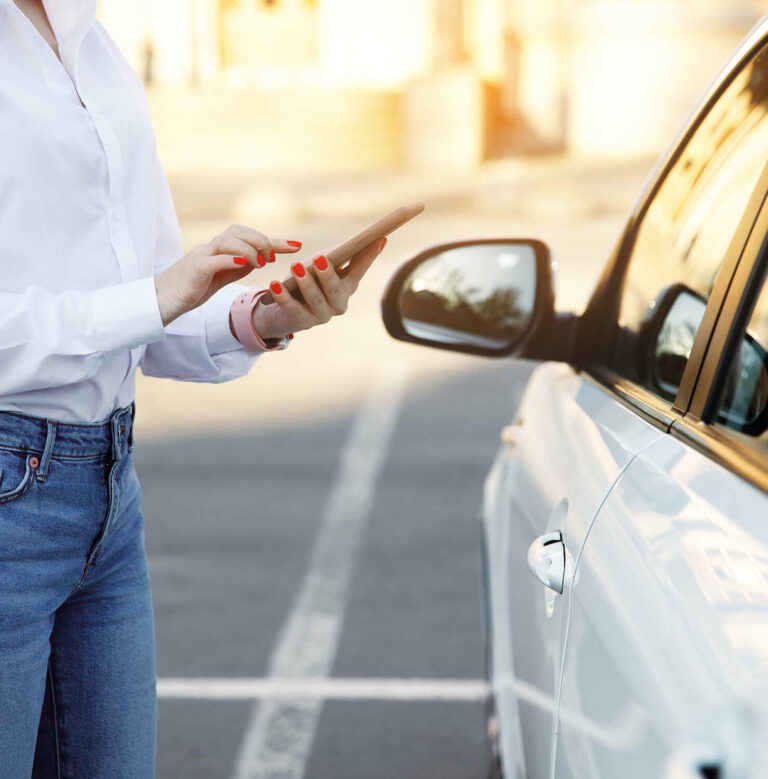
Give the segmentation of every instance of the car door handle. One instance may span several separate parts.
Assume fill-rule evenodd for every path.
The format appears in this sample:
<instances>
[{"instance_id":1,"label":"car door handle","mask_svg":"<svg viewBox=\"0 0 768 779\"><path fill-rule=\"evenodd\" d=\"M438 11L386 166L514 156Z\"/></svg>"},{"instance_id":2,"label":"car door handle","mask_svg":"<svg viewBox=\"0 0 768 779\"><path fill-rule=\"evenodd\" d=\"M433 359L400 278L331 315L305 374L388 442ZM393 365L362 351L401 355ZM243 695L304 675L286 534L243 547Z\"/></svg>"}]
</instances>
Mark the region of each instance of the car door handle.
<instances>
[{"instance_id":1,"label":"car door handle","mask_svg":"<svg viewBox=\"0 0 768 779\"><path fill-rule=\"evenodd\" d=\"M563 594L566 565L566 556L565 545L562 539L562 534L558 531L541 535L530 546L527 553L527 563L533 575L547 587L559 594Z\"/></svg>"}]
</instances>

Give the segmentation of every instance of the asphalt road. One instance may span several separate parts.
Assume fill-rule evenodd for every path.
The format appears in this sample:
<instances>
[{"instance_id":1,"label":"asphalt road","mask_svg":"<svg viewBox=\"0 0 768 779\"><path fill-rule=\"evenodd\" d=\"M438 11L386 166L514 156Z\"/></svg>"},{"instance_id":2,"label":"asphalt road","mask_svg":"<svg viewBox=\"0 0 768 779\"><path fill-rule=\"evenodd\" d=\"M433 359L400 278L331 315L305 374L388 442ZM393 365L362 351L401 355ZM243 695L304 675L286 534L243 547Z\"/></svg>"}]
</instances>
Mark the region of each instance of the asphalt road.
<instances>
[{"instance_id":1,"label":"asphalt road","mask_svg":"<svg viewBox=\"0 0 768 779\"><path fill-rule=\"evenodd\" d=\"M353 415L279 433L212 436L138 446L137 466L144 489L148 547L155 599L160 677L264 677L274 645L299 588ZM354 565L332 678L479 679L483 677L483 632L477 514L483 479L495 452L499 427L509 419L530 366L512 363L490 365L478 360L467 373L424 392L415 387L406 391L371 502L370 515ZM306 777L482 777L484 713L482 702L364 701L325 702L307 761ZM233 769L252 705L248 702L160 700L159 777L228 777Z\"/></svg>"},{"instance_id":2,"label":"asphalt road","mask_svg":"<svg viewBox=\"0 0 768 779\"><path fill-rule=\"evenodd\" d=\"M484 702L476 687L484 674L478 511L484 478L498 446L500 428L512 418L532 364L461 356L395 343L383 332L377 307L382 284L398 263L421 246L465 236L534 235L548 240L561 263L558 290L561 307L576 308L588 293L618 232L617 214L557 224L517 224L505 218L432 211L404 237L395 237L363 285L346 318L298 336L286 353L264 356L247 378L221 387L139 381L136 461L142 485L156 617L160 687L158 779L340 778L421 779L484 776ZM248 693L269 680L285 695L286 676L323 677L330 691L305 699L260 702ZM329 246L361 223L298 226L288 234L314 247ZM213 230L208 222L185 224L185 240L191 246ZM183 698L168 697L168 679L181 684ZM350 680L362 680L368 691L349 691Z\"/></svg>"}]
</instances>

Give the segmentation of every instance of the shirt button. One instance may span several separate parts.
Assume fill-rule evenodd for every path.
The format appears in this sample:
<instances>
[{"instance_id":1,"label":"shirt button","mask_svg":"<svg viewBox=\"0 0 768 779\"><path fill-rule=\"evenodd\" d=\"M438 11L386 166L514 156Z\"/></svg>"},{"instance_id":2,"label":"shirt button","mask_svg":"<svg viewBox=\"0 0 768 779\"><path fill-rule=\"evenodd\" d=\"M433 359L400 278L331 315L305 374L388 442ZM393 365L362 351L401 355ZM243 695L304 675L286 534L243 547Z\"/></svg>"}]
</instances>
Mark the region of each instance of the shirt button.
<instances>
[{"instance_id":1,"label":"shirt button","mask_svg":"<svg viewBox=\"0 0 768 779\"><path fill-rule=\"evenodd\" d=\"M121 219L120 213L118 210L114 209L111 214L113 222L118 223L122 220Z\"/></svg>"}]
</instances>

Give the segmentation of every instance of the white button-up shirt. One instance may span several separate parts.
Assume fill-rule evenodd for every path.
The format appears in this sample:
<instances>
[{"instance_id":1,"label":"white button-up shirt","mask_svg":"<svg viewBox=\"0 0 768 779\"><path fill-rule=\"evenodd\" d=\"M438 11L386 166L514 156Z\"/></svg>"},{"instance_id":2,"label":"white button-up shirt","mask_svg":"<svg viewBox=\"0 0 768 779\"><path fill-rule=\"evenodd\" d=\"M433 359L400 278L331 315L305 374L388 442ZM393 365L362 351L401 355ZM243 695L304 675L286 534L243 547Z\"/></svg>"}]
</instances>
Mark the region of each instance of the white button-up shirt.
<instances>
[{"instance_id":1,"label":"white button-up shirt","mask_svg":"<svg viewBox=\"0 0 768 779\"><path fill-rule=\"evenodd\" d=\"M71 422L99 422L134 399L134 372L139 366L145 374L186 380L220 382L246 374L256 357L242 349L229 330L229 306L242 288L227 286L205 304L163 328L154 285L154 276L183 255L180 233L167 182L159 164L143 86L96 18L96 0L46 0L45 7L58 41L61 61L12 0L0 0L0 339L0 409Z\"/></svg>"}]
</instances>

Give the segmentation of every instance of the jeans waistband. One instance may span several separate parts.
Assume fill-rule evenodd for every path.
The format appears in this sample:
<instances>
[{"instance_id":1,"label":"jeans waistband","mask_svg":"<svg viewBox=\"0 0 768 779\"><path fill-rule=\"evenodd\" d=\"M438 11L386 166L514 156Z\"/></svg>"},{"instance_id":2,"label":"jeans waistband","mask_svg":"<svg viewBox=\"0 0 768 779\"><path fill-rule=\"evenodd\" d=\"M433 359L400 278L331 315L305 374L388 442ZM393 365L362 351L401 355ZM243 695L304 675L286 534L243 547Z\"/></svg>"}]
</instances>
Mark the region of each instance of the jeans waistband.
<instances>
[{"instance_id":1,"label":"jeans waistband","mask_svg":"<svg viewBox=\"0 0 768 779\"><path fill-rule=\"evenodd\" d=\"M44 466L50 458L79 458L109 455L118 460L132 443L135 412L135 402L124 408L118 409L105 421L91 424L79 424L63 422L6 411L0 411L0 446L42 455L41 470L45 474Z\"/></svg>"}]
</instances>

